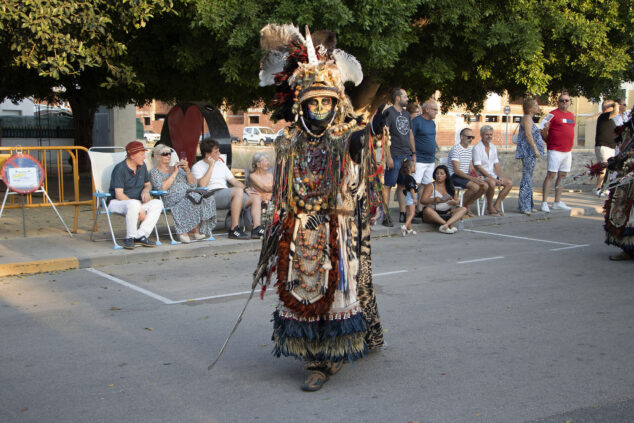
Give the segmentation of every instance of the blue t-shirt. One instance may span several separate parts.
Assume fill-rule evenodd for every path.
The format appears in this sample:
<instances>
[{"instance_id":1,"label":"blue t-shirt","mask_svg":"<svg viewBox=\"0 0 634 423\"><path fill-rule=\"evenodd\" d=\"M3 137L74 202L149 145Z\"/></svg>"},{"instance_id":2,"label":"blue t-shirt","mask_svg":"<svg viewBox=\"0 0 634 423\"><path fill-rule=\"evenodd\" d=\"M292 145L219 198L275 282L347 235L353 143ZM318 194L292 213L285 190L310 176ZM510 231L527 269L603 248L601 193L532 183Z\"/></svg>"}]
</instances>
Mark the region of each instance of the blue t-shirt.
<instances>
[{"instance_id":1,"label":"blue t-shirt","mask_svg":"<svg viewBox=\"0 0 634 423\"><path fill-rule=\"evenodd\" d=\"M432 163L435 161L436 145L436 127L435 122L431 119L428 120L419 115L412 120L412 129L415 141L416 151L416 161L419 163Z\"/></svg>"}]
</instances>

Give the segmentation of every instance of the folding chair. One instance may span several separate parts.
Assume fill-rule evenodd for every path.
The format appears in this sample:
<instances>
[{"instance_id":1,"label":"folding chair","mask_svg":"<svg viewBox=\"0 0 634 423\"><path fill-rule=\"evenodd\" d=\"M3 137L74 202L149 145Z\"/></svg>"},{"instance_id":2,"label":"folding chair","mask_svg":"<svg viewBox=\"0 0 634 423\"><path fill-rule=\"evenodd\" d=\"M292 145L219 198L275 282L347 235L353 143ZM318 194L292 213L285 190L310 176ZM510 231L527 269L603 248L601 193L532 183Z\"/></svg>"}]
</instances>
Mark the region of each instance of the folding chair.
<instances>
[{"instance_id":1,"label":"folding chair","mask_svg":"<svg viewBox=\"0 0 634 423\"><path fill-rule=\"evenodd\" d=\"M106 199L111 197L109 191L112 171L115 165L126 159L125 147L91 147L88 152L91 164L91 168L95 189L93 194L96 198L97 204L91 236L91 241L104 241L107 239L93 239L97 226L98 215L105 214L107 218L110 231L115 250L124 248L117 243L114 233L110 217L113 213L108 210ZM161 245L157 229L155 226L156 240L156 245ZM126 217L122 213L118 215Z\"/></svg>"},{"instance_id":2,"label":"folding chair","mask_svg":"<svg viewBox=\"0 0 634 423\"><path fill-rule=\"evenodd\" d=\"M477 200L478 217L479 216L481 216L485 214L487 205L487 201L486 194ZM499 196L500 192L503 190L503 186L498 186L497 189L497 195ZM501 205L502 211L504 214L504 203L502 200Z\"/></svg>"},{"instance_id":3,"label":"folding chair","mask_svg":"<svg viewBox=\"0 0 634 423\"><path fill-rule=\"evenodd\" d=\"M171 240L171 245L181 244L181 242L174 239L173 235L167 215L167 211L171 212L171 208L165 206L164 196L168 192L164 190L151 190L150 193L152 196L160 198L163 202L164 206L163 209L163 213L168 231L169 236ZM148 172L154 168L153 149L146 154L145 161ZM170 166L174 165L179 162L179 157L175 150L170 147L171 153ZM209 237L200 241L212 241L216 239L211 234Z\"/></svg>"}]
</instances>

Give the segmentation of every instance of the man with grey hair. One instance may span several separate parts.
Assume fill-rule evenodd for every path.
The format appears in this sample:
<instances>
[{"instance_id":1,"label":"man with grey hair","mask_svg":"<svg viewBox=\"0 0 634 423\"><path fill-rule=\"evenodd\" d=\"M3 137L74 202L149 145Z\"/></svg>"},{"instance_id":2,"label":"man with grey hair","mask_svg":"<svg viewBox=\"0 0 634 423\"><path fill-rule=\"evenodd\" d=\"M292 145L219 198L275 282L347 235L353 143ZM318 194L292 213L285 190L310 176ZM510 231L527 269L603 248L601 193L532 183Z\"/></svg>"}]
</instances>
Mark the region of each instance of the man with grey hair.
<instances>
[{"instance_id":1,"label":"man with grey hair","mask_svg":"<svg viewBox=\"0 0 634 423\"><path fill-rule=\"evenodd\" d=\"M484 178L488 186L485 193L486 199L487 209L486 213L490 215L503 215L502 202L511 190L513 185L511 180L503 177L496 146L492 143L493 135L493 128L489 125L485 125L480 128L481 142L474 146L473 151L473 164L475 168ZM501 190L495 202L493 202L495 191L500 186Z\"/></svg>"}]
</instances>

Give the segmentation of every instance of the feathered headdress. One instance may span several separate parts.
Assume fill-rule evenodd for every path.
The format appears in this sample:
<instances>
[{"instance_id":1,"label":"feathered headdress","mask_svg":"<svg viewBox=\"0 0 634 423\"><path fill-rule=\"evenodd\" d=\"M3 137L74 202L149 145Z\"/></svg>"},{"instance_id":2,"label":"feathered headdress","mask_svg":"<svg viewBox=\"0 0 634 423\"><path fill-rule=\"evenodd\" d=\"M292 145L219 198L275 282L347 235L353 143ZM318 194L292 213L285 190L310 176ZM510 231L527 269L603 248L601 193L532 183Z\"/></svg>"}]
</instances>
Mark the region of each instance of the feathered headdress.
<instances>
[{"instance_id":1,"label":"feathered headdress","mask_svg":"<svg viewBox=\"0 0 634 423\"><path fill-rule=\"evenodd\" d=\"M269 105L274 111L271 117L275 120L284 119L292 123L296 118L302 102L312 97L325 96L337 98L337 114L341 120L354 112L344 90L344 83L350 81L357 85L361 83L363 76L361 65L355 57L336 48L336 35L330 31L317 31L312 38L307 26L305 38L294 25L269 24L261 30L261 48L267 51L261 62L260 86L276 85L275 100Z\"/></svg>"}]
</instances>

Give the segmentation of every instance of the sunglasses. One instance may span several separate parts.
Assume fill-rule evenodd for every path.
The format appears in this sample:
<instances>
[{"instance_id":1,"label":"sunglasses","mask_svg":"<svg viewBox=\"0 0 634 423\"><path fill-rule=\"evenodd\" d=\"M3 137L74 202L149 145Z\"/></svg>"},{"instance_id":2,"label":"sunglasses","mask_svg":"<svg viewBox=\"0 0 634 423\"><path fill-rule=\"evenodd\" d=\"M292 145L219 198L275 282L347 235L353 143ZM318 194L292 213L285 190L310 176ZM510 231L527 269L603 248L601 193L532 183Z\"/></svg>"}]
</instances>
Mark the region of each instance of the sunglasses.
<instances>
[{"instance_id":1,"label":"sunglasses","mask_svg":"<svg viewBox=\"0 0 634 423\"><path fill-rule=\"evenodd\" d=\"M466 136L464 137L470 140L476 139L475 138L475 136Z\"/></svg>"},{"instance_id":2,"label":"sunglasses","mask_svg":"<svg viewBox=\"0 0 634 423\"><path fill-rule=\"evenodd\" d=\"M164 157L172 155L171 154L171 152L162 152L160 155Z\"/></svg>"},{"instance_id":3,"label":"sunglasses","mask_svg":"<svg viewBox=\"0 0 634 423\"><path fill-rule=\"evenodd\" d=\"M570 102L570 99L560 99L559 102L567 103Z\"/></svg>"}]
</instances>

